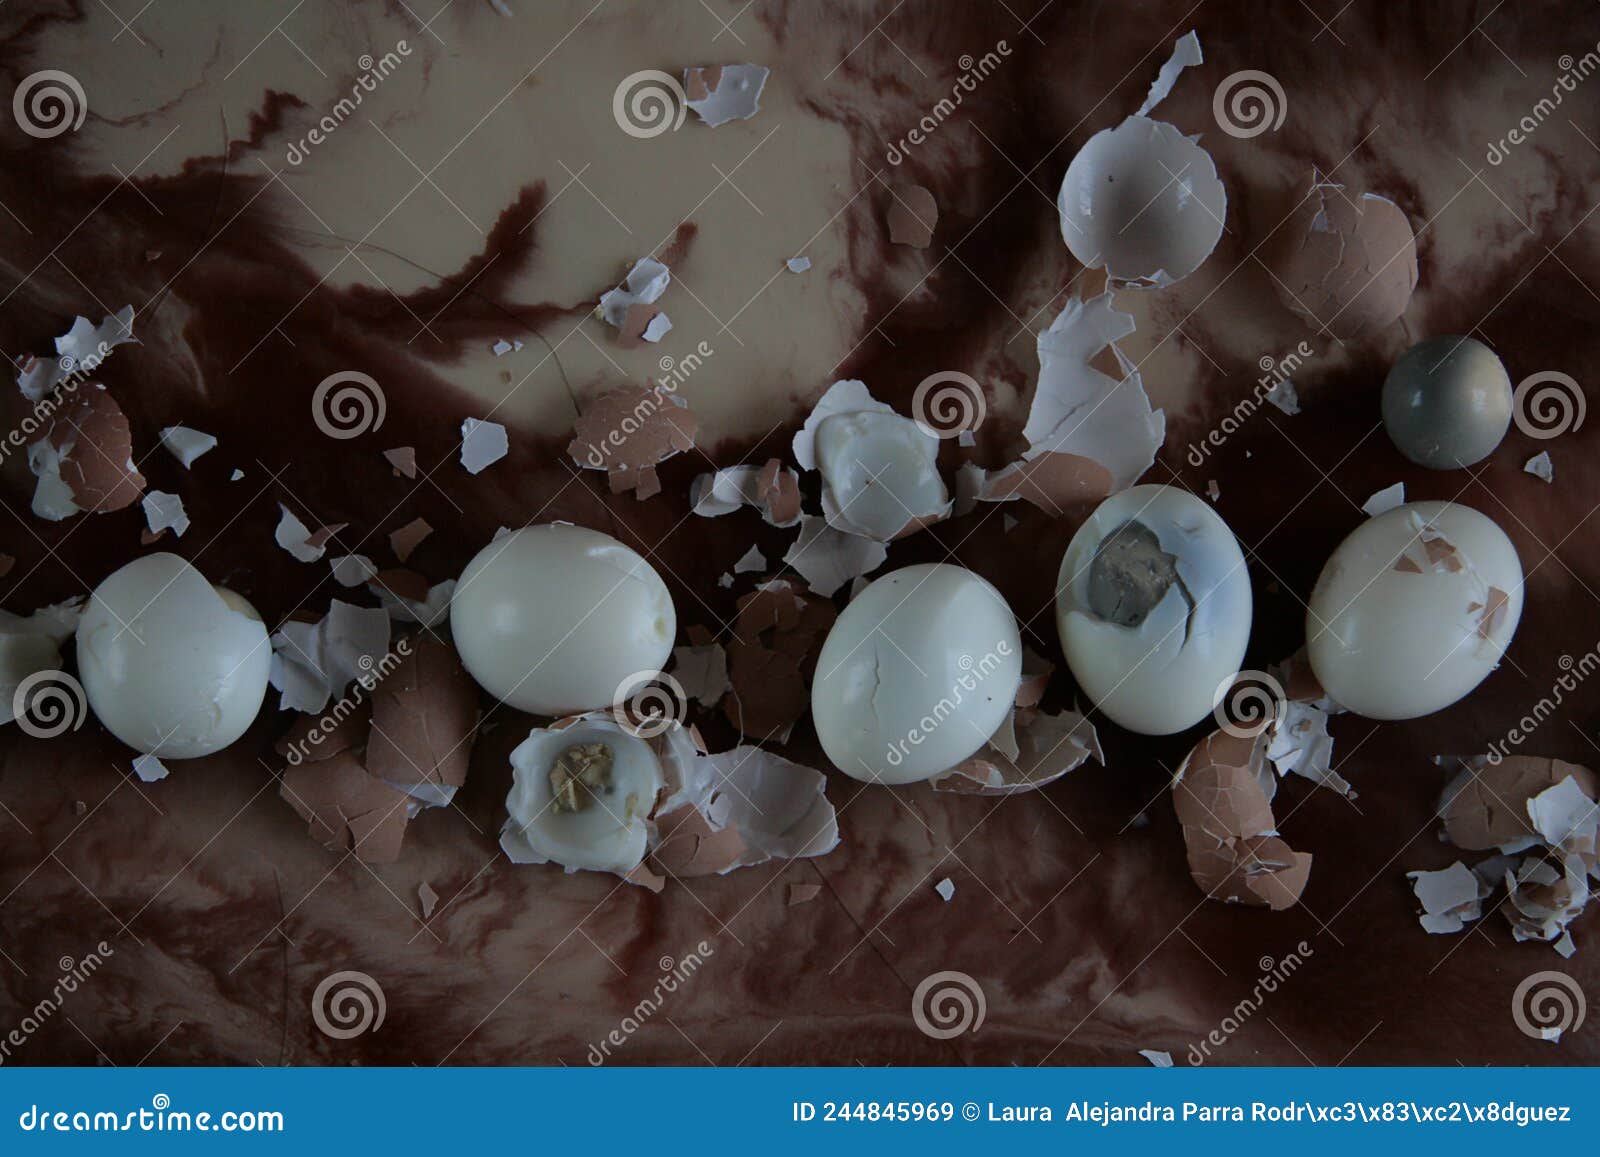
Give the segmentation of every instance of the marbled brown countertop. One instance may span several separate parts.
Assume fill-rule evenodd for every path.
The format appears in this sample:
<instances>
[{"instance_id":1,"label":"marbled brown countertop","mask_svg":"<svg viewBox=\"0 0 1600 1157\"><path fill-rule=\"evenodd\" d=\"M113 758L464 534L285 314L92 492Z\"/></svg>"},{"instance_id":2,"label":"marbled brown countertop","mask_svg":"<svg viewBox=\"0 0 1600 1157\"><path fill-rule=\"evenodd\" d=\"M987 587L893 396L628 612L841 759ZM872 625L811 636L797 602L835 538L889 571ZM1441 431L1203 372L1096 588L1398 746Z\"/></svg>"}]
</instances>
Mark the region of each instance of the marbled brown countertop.
<instances>
[{"instance_id":1,"label":"marbled brown countertop","mask_svg":"<svg viewBox=\"0 0 1600 1157\"><path fill-rule=\"evenodd\" d=\"M1251 664L1280 660L1303 639L1303 598L1368 494L1403 479L1412 498L1459 498L1502 523L1529 572L1525 617L1503 665L1476 694L1442 714L1399 726L1337 718L1337 766L1361 792L1355 803L1291 780L1278 796L1281 831L1316 860L1302 904L1278 914L1206 903L1189 879L1165 781L1195 735L1146 742L1103 725L1108 760L1037 794L997 801L831 782L844 840L827 858L672 884L659 897L605 877L510 866L495 845L513 747L529 720L502 710L486 726L458 805L419 817L399 863L373 868L317 847L275 789L275 711L234 748L147 786L129 776L129 754L96 726L52 742L0 734L0 1033L24 1019L71 961L107 942L106 963L6 1063L580 1064L676 961L706 942L705 966L613 1054L619 1063L1140 1063L1139 1047L1187 1053L1289 952L1305 962L1215 1053L1216 1063L1580 1063L1600 1059L1591 1025L1550 1046L1512 1024L1511 991L1529 973L1558 967L1592 989L1600 976L1586 916L1573 961L1512 939L1497 915L1457 938L1423 934L1403 872L1454 859L1435 837L1436 752L1474 753L1504 734L1600 636L1600 422L1545 445L1517 433L1479 470L1435 475L1405 465L1378 428L1377 391L1388 362L1416 337L1470 331L1500 352L1514 379L1545 369L1594 383L1600 315L1600 79L1583 81L1497 164L1487 153L1600 38L1600 11L1588 4L1177 3L512 0L509 18L482 0L381 4L13 1L0 9L6 85L50 67L80 79L89 111L79 131L36 141L0 117L0 349L44 352L69 317L136 305L139 345L119 348L104 373L147 455L161 426L184 422L222 439L189 475L161 452L144 463L152 486L182 492L195 525L176 548L276 619L338 593L324 568L298 564L271 541L280 499L348 528L339 545L379 553L388 532L420 515L437 528L412 561L435 581L452 576L500 525L565 518L606 529L651 555L674 591L681 623L723 628L736 596L715 583L755 539L775 559L789 536L744 515L685 520L689 480L708 467L785 453L795 419L834 377L857 376L901 406L926 373L956 367L984 382L992 417L974 454L989 467L1008 460L1037 367L1032 341L1082 272L1060 242L1053 195L1076 147L1135 108L1177 35L1196 27L1207 56L1158 111L1210 148L1229 194L1226 235L1200 272L1167 291L1119 295L1140 323L1127 347L1168 418L1168 446L1146 480L1221 486L1219 507L1246 547L1257 600ZM1313 165L1398 202L1419 232L1420 288L1401 322L1344 347L1312 334L1279 303L1255 252ZM717 352L682 390L705 421L701 450L668 464L662 495L639 504L559 462L578 399L645 374L704 340ZM1039 649L1058 655L1050 610L1056 564L1078 516L989 507L895 546L889 565L954 557L999 584ZM0 602L17 611L81 593L139 550L139 508L49 525L27 514L31 479L14 459L0 475L0 548L17 557ZM612 122L611 92L633 70L745 60L773 67L761 113L750 121L635 140ZM622 351L586 312L629 262L677 237L672 332L659 348ZM1255 384L1258 363L1310 338L1316 353L1296 376L1303 413L1259 412L1198 470L1185 454ZM311 424L311 389L341 368L376 376L389 401L383 433L334 444ZM312 990L339 970L364 971L383 986L387 1016L379 1031L335 1041L311 1021ZM1211 93L1240 68L1271 72L1288 98L1281 129L1247 140L1216 131ZM975 977L988 1007L979 1031L938 1042L912 1022L911 990L942 969ZM1600 687L1584 684L1523 750L1595 764ZM889 248L881 220L891 181L928 185L943 214L931 249ZM292 150L368 65L404 39L409 51L358 110L294 164ZM1004 62L898 167L886 153L1000 39ZM512 429L512 455L474 479L454 463L460 418L492 412ZM377 451L414 443L429 482L396 479ZM1521 471L1541 447L1555 459L1553 486ZM790 908L789 883L821 883L818 899ZM416 906L423 881L442 897L430 920ZM527 343L504 359L487 352L500 336ZM799 251L815 261L803 276L781 269ZM816 757L804 725L788 753Z\"/></svg>"}]
</instances>

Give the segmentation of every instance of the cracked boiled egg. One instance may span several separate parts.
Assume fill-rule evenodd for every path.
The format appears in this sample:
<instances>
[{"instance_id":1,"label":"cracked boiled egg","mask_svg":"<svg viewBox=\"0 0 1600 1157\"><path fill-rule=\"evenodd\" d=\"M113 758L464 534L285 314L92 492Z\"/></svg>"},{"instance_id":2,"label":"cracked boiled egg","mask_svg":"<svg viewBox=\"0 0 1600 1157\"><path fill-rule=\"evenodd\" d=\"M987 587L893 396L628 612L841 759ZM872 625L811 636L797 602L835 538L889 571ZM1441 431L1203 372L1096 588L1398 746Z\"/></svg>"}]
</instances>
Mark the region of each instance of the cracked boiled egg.
<instances>
[{"instance_id":1,"label":"cracked boiled egg","mask_svg":"<svg viewBox=\"0 0 1600 1157\"><path fill-rule=\"evenodd\" d=\"M639 867L645 856L650 833L649 818L664 783L660 760L650 744L602 713L567 720L567 725L535 730L510 754L514 782L506 800L508 816L499 839L513 863L559 863L569 870L611 871L624 875Z\"/></svg>"},{"instance_id":2,"label":"cracked boiled egg","mask_svg":"<svg viewBox=\"0 0 1600 1157\"><path fill-rule=\"evenodd\" d=\"M812 688L812 717L823 749L838 768L858 780L895 785L926 780L977 752L1007 718L1021 682L1022 647L1015 617L1001 594L983 578L955 564L922 564L897 570L871 583L849 603L832 628L818 657Z\"/></svg>"},{"instance_id":3,"label":"cracked boiled egg","mask_svg":"<svg viewBox=\"0 0 1600 1157\"><path fill-rule=\"evenodd\" d=\"M1160 735L1182 731L1211 712L1220 688L1238 672L1249 638L1252 616L1251 587L1243 556L1235 537L1218 514L1189 491L1165 485L1141 485L1105 499L1074 536L1063 559L1057 583L1057 623L1064 654L1077 682L1104 713L1121 726L1141 734Z\"/></svg>"},{"instance_id":4,"label":"cracked boiled egg","mask_svg":"<svg viewBox=\"0 0 1600 1157\"><path fill-rule=\"evenodd\" d=\"M1471 507L1449 502L1427 501L1401 505L1362 524L1339 544L1322 570L1309 601L1307 619L1308 659L1321 685L1338 704L1369 718L1395 720L1415 718L1447 707L1474 689L1498 664L1517 627L1523 603L1523 573L1515 547L1497 524Z\"/></svg>"},{"instance_id":5,"label":"cracked boiled egg","mask_svg":"<svg viewBox=\"0 0 1600 1157\"><path fill-rule=\"evenodd\" d=\"M675 609L665 583L644 558L612 537L587 528L557 523L522 528L491 541L465 568L452 595L450 619L453 636L465 668L484 689L515 708L535 714L562 715L611 705L628 682L657 674L669 658L676 631Z\"/></svg>"},{"instance_id":6,"label":"cracked boiled egg","mask_svg":"<svg viewBox=\"0 0 1600 1157\"><path fill-rule=\"evenodd\" d=\"M267 688L272 651L263 622L250 603L230 590L213 585L187 561L168 552L138 557L106 578L94 591L80 619L76 642L79 673L88 702L100 722L123 742L143 754L166 759L194 758L217 752L237 740L255 719Z\"/></svg>"}]
</instances>

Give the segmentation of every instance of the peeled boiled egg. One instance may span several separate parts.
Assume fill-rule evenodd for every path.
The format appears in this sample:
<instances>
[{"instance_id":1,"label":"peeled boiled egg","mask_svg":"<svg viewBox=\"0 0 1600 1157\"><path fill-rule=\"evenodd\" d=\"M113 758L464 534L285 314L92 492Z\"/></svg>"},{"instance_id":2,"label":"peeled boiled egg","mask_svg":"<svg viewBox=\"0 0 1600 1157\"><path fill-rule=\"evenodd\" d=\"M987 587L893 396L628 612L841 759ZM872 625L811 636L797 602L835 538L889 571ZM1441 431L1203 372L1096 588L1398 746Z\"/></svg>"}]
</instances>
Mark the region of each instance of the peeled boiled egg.
<instances>
[{"instance_id":1,"label":"peeled boiled egg","mask_svg":"<svg viewBox=\"0 0 1600 1157\"><path fill-rule=\"evenodd\" d=\"M493 540L465 568L453 593L450 614L451 629L464 666L482 687L512 707L535 714L561 715L610 706L637 676L641 681L658 673L670 655L676 631L675 609L665 583L644 558L607 534L574 525L559 523L521 528Z\"/></svg>"},{"instance_id":2,"label":"peeled boiled egg","mask_svg":"<svg viewBox=\"0 0 1600 1157\"><path fill-rule=\"evenodd\" d=\"M1003 597L989 582L960 566L924 563L895 571L869 584L845 608L830 631L817 660L812 691L812 717L824 751L838 768L858 780L895 785L925 780L975 753L1002 724L1013 704L1021 679L1021 640L1015 617Z\"/></svg>"},{"instance_id":3,"label":"peeled boiled egg","mask_svg":"<svg viewBox=\"0 0 1600 1157\"><path fill-rule=\"evenodd\" d=\"M238 739L255 719L267 688L272 651L263 621L248 601L230 590L212 585L192 564L168 552L138 558L106 577L93 592L79 624L76 644L79 673L89 705L104 726L134 750L164 759L196 758L219 751Z\"/></svg>"},{"instance_id":4,"label":"peeled boiled egg","mask_svg":"<svg viewBox=\"0 0 1600 1157\"><path fill-rule=\"evenodd\" d=\"M1057 583L1057 624L1065 657L1078 683L1103 712L1119 725L1141 734L1160 735L1182 731L1209 713L1225 685L1238 671L1248 643L1252 618L1251 587L1242 552L1227 524L1211 507L1185 489L1163 485L1141 485L1105 499L1073 537L1063 559Z\"/></svg>"},{"instance_id":5,"label":"peeled boiled egg","mask_svg":"<svg viewBox=\"0 0 1600 1157\"><path fill-rule=\"evenodd\" d=\"M1514 411L1514 391L1502 361L1488 346L1468 336L1438 336L1417 342L1396 361L1385 380L1381 397L1383 423L1393 443L1410 460L1431 469L1449 470L1473 465L1492 453L1507 433Z\"/></svg>"},{"instance_id":6,"label":"peeled boiled egg","mask_svg":"<svg viewBox=\"0 0 1600 1157\"><path fill-rule=\"evenodd\" d=\"M1471 692L1497 665L1517 627L1523 603L1523 573L1515 547L1497 524L1475 509L1451 502L1427 501L1403 504L1362 524L1341 542L1323 568L1307 605L1308 660L1326 692L1339 704L1362 715L1387 721L1414 718L1442 709Z\"/></svg>"}]
</instances>

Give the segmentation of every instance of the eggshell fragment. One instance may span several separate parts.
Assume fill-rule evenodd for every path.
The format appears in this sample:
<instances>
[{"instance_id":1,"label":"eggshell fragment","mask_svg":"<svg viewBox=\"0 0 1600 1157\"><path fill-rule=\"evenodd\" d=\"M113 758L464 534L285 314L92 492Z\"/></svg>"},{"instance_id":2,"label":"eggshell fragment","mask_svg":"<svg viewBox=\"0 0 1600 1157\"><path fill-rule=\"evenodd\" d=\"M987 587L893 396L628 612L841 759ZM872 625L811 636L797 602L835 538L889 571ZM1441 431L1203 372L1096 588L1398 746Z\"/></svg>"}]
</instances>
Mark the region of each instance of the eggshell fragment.
<instances>
[{"instance_id":1,"label":"eggshell fragment","mask_svg":"<svg viewBox=\"0 0 1600 1157\"><path fill-rule=\"evenodd\" d=\"M17 383L24 397L31 402L39 402L71 375L91 372L99 367L115 347L135 340L133 334L134 308L129 304L114 314L106 316L97 327L83 316L76 317L67 333L54 339L55 357L45 358L26 357L20 365Z\"/></svg>"},{"instance_id":2,"label":"eggshell fragment","mask_svg":"<svg viewBox=\"0 0 1600 1157\"><path fill-rule=\"evenodd\" d=\"M717 127L736 119L749 119L759 111L759 98L770 73L766 67L749 64L695 66L684 71L685 104L709 127Z\"/></svg>"},{"instance_id":3,"label":"eggshell fragment","mask_svg":"<svg viewBox=\"0 0 1600 1157\"><path fill-rule=\"evenodd\" d=\"M1220 515L1195 495L1176 487L1143 484L1105 500L1075 534L1063 558L1057 584L1057 626L1068 664L1083 691L1117 724L1142 734L1169 734L1186 729L1207 715L1241 664L1251 631L1252 597L1248 572L1238 543Z\"/></svg>"},{"instance_id":4,"label":"eggshell fragment","mask_svg":"<svg viewBox=\"0 0 1600 1157\"><path fill-rule=\"evenodd\" d=\"M1309 599L1307 618L1308 658L1319 682L1336 701L1355 712L1376 719L1409 719L1441 710L1469 693L1497 666L1517 627L1523 603L1523 574L1514 546L1494 521L1470 507L1448 502L1418 502L1401 505L1358 526L1331 554Z\"/></svg>"},{"instance_id":5,"label":"eggshell fragment","mask_svg":"<svg viewBox=\"0 0 1600 1157\"><path fill-rule=\"evenodd\" d=\"M38 480L32 504L33 514L56 522L85 511L108 512L123 509L138 499L147 483L133 463L131 434L126 416L102 384L90 383L81 387L56 411L44 437L29 446L27 463Z\"/></svg>"},{"instance_id":6,"label":"eggshell fragment","mask_svg":"<svg viewBox=\"0 0 1600 1157\"><path fill-rule=\"evenodd\" d=\"M1274 286L1285 306L1319 331L1326 330L1346 342L1393 323L1405 311L1419 278L1415 237L1405 213L1390 200L1372 193L1350 194L1344 186L1313 172L1309 191L1263 252L1273 276Z\"/></svg>"},{"instance_id":7,"label":"eggshell fragment","mask_svg":"<svg viewBox=\"0 0 1600 1157\"><path fill-rule=\"evenodd\" d=\"M369 735L363 761L369 772L422 801L438 807L449 804L466 779L479 714L477 689L451 646L423 633L407 640L399 661L374 682L370 694L372 706Z\"/></svg>"},{"instance_id":8,"label":"eggshell fragment","mask_svg":"<svg viewBox=\"0 0 1600 1157\"><path fill-rule=\"evenodd\" d=\"M309 826L311 837L330 851L348 851L366 863L392 863L399 857L413 802L410 796L370 773L355 754L343 751L326 760L289 767L281 775L279 794Z\"/></svg>"},{"instance_id":9,"label":"eggshell fragment","mask_svg":"<svg viewBox=\"0 0 1600 1157\"><path fill-rule=\"evenodd\" d=\"M634 490L641 500L659 492L659 482L654 469L658 464L694 446L699 421L682 396L660 383L649 388L626 386L599 395L583 408L567 451L573 462L583 468L606 471L612 493Z\"/></svg>"},{"instance_id":10,"label":"eggshell fragment","mask_svg":"<svg viewBox=\"0 0 1600 1157\"><path fill-rule=\"evenodd\" d=\"M1191 875L1199 888L1211 899L1282 910L1297 903L1308 879L1313 857L1294 851L1278 836L1271 807L1272 775L1265 765L1266 736L1242 737L1219 730L1207 736L1187 756L1173 779L1173 803L1183 830Z\"/></svg>"},{"instance_id":11,"label":"eggshell fragment","mask_svg":"<svg viewBox=\"0 0 1600 1157\"><path fill-rule=\"evenodd\" d=\"M824 596L831 596L847 583L876 569L887 559L887 547L884 543L836 529L823 517L802 515L799 535L786 552L783 560L805 579L810 590Z\"/></svg>"},{"instance_id":12,"label":"eggshell fragment","mask_svg":"<svg viewBox=\"0 0 1600 1157\"><path fill-rule=\"evenodd\" d=\"M798 585L781 580L764 583L740 599L732 638L728 647L728 676L730 694L722 701L723 714L742 734L764 741L785 742L794 723L803 715L809 704L808 687L820 645L837 619L831 602L804 592Z\"/></svg>"},{"instance_id":13,"label":"eggshell fragment","mask_svg":"<svg viewBox=\"0 0 1600 1157\"><path fill-rule=\"evenodd\" d=\"M932 192L919 184L890 188L886 222L891 243L926 249L931 242L938 219L938 209Z\"/></svg>"},{"instance_id":14,"label":"eggshell fragment","mask_svg":"<svg viewBox=\"0 0 1600 1157\"><path fill-rule=\"evenodd\" d=\"M1021 679L1021 643L1015 617L999 592L985 580L964 568L946 564L924 564L900 569L868 585L842 612L823 645L812 686L812 715L820 743L837 768L862 781L894 785L927 780L967 759L984 746L1011 710Z\"/></svg>"},{"instance_id":15,"label":"eggshell fragment","mask_svg":"<svg viewBox=\"0 0 1600 1157\"><path fill-rule=\"evenodd\" d=\"M1104 758L1093 722L1076 710L1050 714L1019 705L1008 722L977 753L933 778L932 785L935 790L980 795L1011 795L1047 786L1091 759L1104 764Z\"/></svg>"}]
</instances>

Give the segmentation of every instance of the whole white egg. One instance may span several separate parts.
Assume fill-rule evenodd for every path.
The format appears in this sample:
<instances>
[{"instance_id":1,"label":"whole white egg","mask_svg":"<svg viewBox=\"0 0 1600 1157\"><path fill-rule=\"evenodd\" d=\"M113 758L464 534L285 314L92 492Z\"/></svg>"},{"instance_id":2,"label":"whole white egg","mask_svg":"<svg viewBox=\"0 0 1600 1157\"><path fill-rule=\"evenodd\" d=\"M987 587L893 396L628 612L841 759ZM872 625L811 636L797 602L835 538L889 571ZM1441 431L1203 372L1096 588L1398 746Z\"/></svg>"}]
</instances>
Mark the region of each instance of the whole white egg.
<instances>
[{"instance_id":1,"label":"whole white egg","mask_svg":"<svg viewBox=\"0 0 1600 1157\"><path fill-rule=\"evenodd\" d=\"M866 586L841 613L820 651L812 686L812 717L822 747L836 767L858 780L895 785L925 780L973 755L1002 724L1013 704L1021 681L1021 642L1015 616L1001 594L986 580L960 566L924 563L895 571Z\"/></svg>"},{"instance_id":2,"label":"whole white egg","mask_svg":"<svg viewBox=\"0 0 1600 1157\"><path fill-rule=\"evenodd\" d=\"M1188 728L1211 712L1218 696L1239 669L1248 644L1252 619L1251 585L1242 552L1227 524L1210 506L1185 489L1163 485L1141 485L1121 492L1103 501L1071 540L1062 562L1057 583L1057 625L1065 657L1078 684L1107 716L1130 731L1151 735L1171 734Z\"/></svg>"},{"instance_id":3,"label":"whole white egg","mask_svg":"<svg viewBox=\"0 0 1600 1157\"><path fill-rule=\"evenodd\" d=\"M540 715L562 715L611 706L636 675L641 680L658 674L670 655L676 632L675 608L664 582L644 558L611 536L586 528L559 523L527 527L504 535L485 546L462 573L452 596L450 618L454 640L467 671L492 695L518 709Z\"/></svg>"},{"instance_id":4,"label":"whole white egg","mask_svg":"<svg viewBox=\"0 0 1600 1157\"><path fill-rule=\"evenodd\" d=\"M1361 715L1386 720L1411 719L1443 709L1469 693L1497 666L1518 625L1523 604L1523 573L1515 547L1497 523L1475 509L1451 502L1427 501L1404 504L1363 523L1342 541L1325 564L1307 606L1308 661L1322 686L1337 703Z\"/></svg>"},{"instance_id":5,"label":"whole white egg","mask_svg":"<svg viewBox=\"0 0 1600 1157\"><path fill-rule=\"evenodd\" d=\"M79 673L89 705L100 722L128 747L164 759L192 759L219 751L237 740L257 717L267 686L272 651L262 619L248 601L230 590L212 585L194 566L174 554L158 553L138 558L111 574L94 590L78 625L76 647Z\"/></svg>"}]
</instances>

